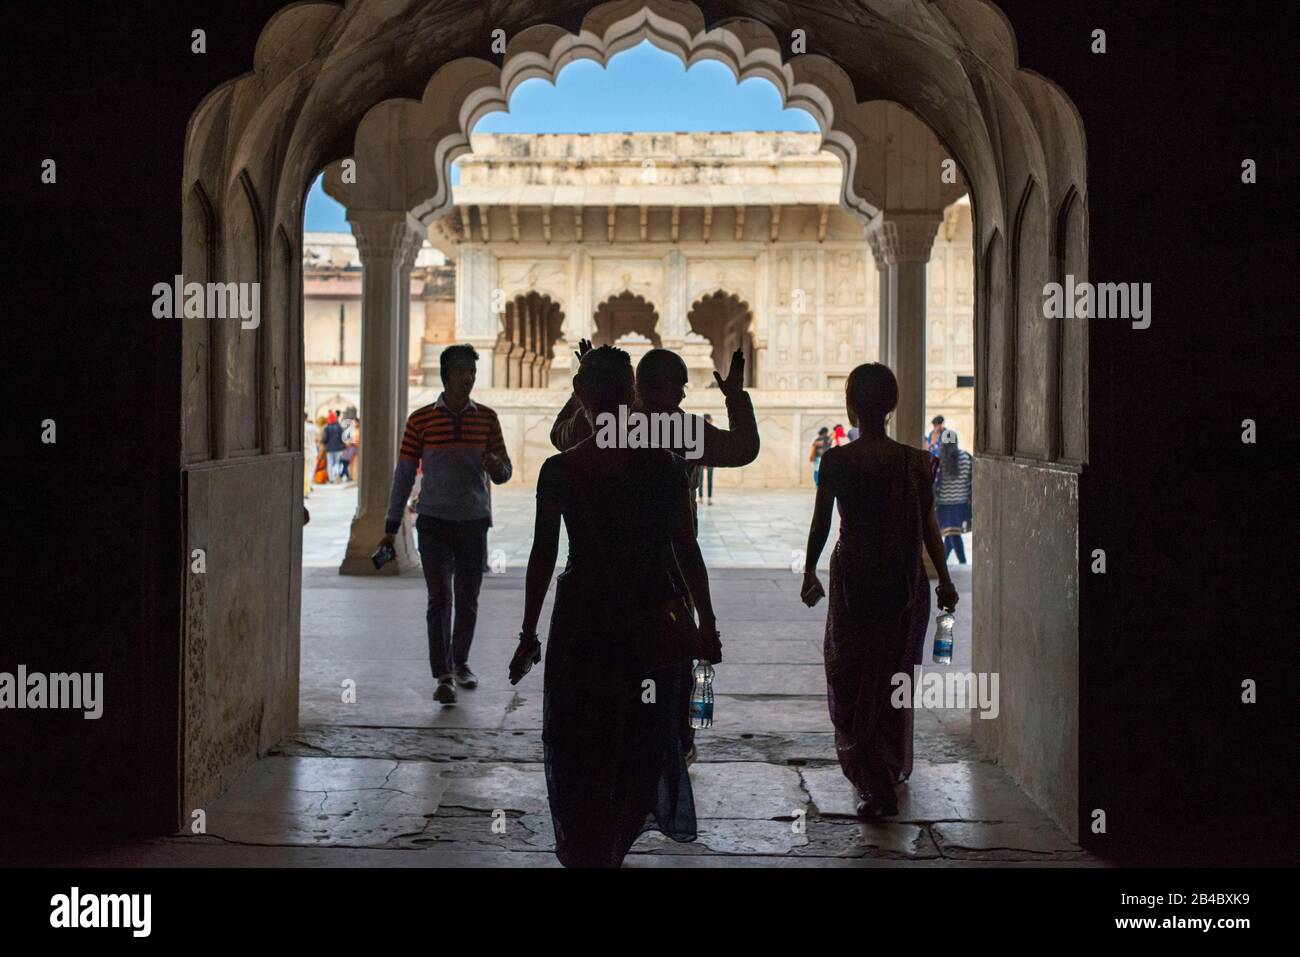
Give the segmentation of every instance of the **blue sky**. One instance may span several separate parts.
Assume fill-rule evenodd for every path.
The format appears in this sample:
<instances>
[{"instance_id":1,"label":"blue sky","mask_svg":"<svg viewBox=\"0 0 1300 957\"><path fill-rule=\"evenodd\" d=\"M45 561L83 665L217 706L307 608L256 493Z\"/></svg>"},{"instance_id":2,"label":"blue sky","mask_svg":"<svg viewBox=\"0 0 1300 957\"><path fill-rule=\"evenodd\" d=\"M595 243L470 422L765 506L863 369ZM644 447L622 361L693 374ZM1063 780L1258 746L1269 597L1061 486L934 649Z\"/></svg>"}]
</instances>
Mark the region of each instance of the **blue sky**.
<instances>
[{"instance_id":1,"label":"blue sky","mask_svg":"<svg viewBox=\"0 0 1300 957\"><path fill-rule=\"evenodd\" d=\"M687 71L676 57L645 42L612 58L607 68L587 59L570 64L561 71L554 85L537 78L521 84L510 99L510 111L489 114L480 121L473 131L487 133L554 133L702 131L817 131L817 127L810 114L792 109L783 110L777 89L766 80L754 78L738 84L728 67L714 61L700 62ZM319 178L309 191L304 222L308 231L349 231L343 208L323 193Z\"/></svg>"}]
</instances>

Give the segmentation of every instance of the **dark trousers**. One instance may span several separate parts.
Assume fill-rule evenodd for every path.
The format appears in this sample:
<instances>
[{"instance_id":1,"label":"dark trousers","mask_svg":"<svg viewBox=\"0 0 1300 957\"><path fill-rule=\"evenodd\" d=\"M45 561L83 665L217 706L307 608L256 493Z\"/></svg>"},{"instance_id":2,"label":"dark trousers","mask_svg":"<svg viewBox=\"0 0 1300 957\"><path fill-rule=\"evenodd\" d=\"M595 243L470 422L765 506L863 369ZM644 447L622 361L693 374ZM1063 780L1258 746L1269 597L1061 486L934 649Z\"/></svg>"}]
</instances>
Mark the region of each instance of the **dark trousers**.
<instances>
[{"instance_id":1,"label":"dark trousers","mask_svg":"<svg viewBox=\"0 0 1300 957\"><path fill-rule=\"evenodd\" d=\"M421 515L417 518L418 547L428 594L426 618L430 665L434 678L454 672L456 666L467 663L476 623L478 599L484 567L488 519L465 521L449 521Z\"/></svg>"},{"instance_id":2,"label":"dark trousers","mask_svg":"<svg viewBox=\"0 0 1300 957\"><path fill-rule=\"evenodd\" d=\"M949 535L944 538L945 559L953 552L955 551L960 564L966 564L966 559L963 540L960 535Z\"/></svg>"},{"instance_id":3,"label":"dark trousers","mask_svg":"<svg viewBox=\"0 0 1300 957\"><path fill-rule=\"evenodd\" d=\"M705 497L705 493L706 473L707 473L707 498L712 499L713 481L713 475L714 467L710 466L700 466L696 468L696 474L695 493L697 498L701 498Z\"/></svg>"}]
</instances>

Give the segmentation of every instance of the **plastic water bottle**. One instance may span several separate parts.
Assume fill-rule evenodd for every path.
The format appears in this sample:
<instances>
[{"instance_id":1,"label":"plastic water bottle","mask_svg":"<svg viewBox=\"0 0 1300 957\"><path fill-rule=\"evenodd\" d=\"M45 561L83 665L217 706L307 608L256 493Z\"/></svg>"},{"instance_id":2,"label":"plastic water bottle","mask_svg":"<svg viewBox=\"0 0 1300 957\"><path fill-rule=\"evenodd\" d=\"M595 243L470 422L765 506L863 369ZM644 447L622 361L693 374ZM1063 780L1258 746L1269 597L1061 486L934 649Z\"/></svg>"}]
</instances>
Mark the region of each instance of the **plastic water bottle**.
<instances>
[{"instance_id":1,"label":"plastic water bottle","mask_svg":"<svg viewBox=\"0 0 1300 957\"><path fill-rule=\"evenodd\" d=\"M951 663L953 644L953 630L955 622L955 618L952 611L947 609L940 609L936 622L935 636L933 646L933 661L937 664L947 665Z\"/></svg>"},{"instance_id":2,"label":"plastic water bottle","mask_svg":"<svg viewBox=\"0 0 1300 957\"><path fill-rule=\"evenodd\" d=\"M694 679L690 702L690 727L695 728L710 728L713 720L713 669L711 663L699 662L693 670Z\"/></svg>"}]
</instances>

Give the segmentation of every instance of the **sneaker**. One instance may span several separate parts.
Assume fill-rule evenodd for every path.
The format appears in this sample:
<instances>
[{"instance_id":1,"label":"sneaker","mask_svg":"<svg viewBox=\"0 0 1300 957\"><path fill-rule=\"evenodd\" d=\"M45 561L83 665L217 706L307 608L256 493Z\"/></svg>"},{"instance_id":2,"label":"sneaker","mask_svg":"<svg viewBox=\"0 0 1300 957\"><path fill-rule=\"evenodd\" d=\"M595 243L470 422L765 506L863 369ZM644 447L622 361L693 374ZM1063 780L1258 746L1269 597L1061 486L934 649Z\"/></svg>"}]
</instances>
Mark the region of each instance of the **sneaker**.
<instances>
[{"instance_id":1,"label":"sneaker","mask_svg":"<svg viewBox=\"0 0 1300 957\"><path fill-rule=\"evenodd\" d=\"M468 689L472 689L476 688L478 681L477 677L466 664L457 665L454 675L455 683L461 687Z\"/></svg>"},{"instance_id":2,"label":"sneaker","mask_svg":"<svg viewBox=\"0 0 1300 957\"><path fill-rule=\"evenodd\" d=\"M450 675L439 679L436 689L433 694L433 701L446 705L455 703L457 699L456 687Z\"/></svg>"}]
</instances>

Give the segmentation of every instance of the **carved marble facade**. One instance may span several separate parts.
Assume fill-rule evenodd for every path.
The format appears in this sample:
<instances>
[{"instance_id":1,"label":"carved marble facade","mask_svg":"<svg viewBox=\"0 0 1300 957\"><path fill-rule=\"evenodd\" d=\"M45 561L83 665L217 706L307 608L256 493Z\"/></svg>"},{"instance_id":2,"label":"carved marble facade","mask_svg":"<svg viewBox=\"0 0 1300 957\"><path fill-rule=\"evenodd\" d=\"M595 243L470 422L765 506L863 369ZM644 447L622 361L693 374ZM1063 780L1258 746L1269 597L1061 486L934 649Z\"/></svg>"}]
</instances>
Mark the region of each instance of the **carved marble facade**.
<instances>
[{"instance_id":1,"label":"carved marble facade","mask_svg":"<svg viewBox=\"0 0 1300 957\"><path fill-rule=\"evenodd\" d=\"M563 399L519 394L533 389L567 390L577 340L618 343L637 357L653 345L674 349L685 356L692 373L687 407L725 418L710 373L725 370L732 349L742 348L756 405L772 429L758 463L717 477L720 484L775 487L809 483L806 449L819 427L845 421L841 389L854 365L879 357L880 274L861 219L837 205L842 175L840 160L821 150L817 133L641 134L473 136L473 153L462 158L452 211L429 226L429 242L457 264L455 339L475 344L481 356L478 391L502 416L518 476L530 482L549 450L539 416ZM940 411L973 444L973 387L957 380L974 374L971 207L962 200L949 208L933 247L926 333L932 362L927 375L927 416ZM411 399L412 407L436 394L436 384L428 382Z\"/></svg>"},{"instance_id":2,"label":"carved marble facade","mask_svg":"<svg viewBox=\"0 0 1300 957\"><path fill-rule=\"evenodd\" d=\"M502 414L520 478L530 482L549 451L541 421L567 388L578 338L619 344L637 357L653 346L672 348L685 356L692 375L687 407L726 418L711 379L715 368L723 374L735 347L746 352L748 385L766 425L763 454L751 468L716 476L720 485L783 486L809 483L806 449L819 427L845 421L841 388L854 365L879 358L880 273L861 221L835 205L841 174L839 159L820 151L817 134L476 135L474 153L463 160L454 213L434 223L412 271L410 333L406 361L409 409L432 399L439 388L438 354L453 341L471 342L480 350L479 395ZM926 419L940 413L970 447L974 442L974 286L971 208L964 199L948 207L929 253L926 342ZM351 234L308 233L304 248L307 410L355 407L360 399L360 258ZM638 205L586 205L632 195ZM559 393L548 398L517 393L539 388ZM688 204L716 197L728 201L721 206Z\"/></svg>"}]
</instances>

